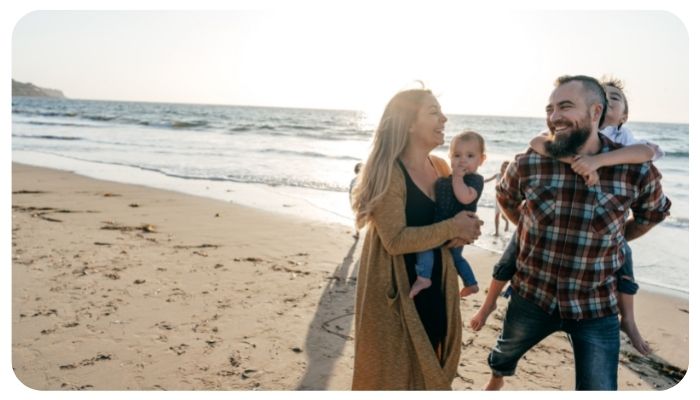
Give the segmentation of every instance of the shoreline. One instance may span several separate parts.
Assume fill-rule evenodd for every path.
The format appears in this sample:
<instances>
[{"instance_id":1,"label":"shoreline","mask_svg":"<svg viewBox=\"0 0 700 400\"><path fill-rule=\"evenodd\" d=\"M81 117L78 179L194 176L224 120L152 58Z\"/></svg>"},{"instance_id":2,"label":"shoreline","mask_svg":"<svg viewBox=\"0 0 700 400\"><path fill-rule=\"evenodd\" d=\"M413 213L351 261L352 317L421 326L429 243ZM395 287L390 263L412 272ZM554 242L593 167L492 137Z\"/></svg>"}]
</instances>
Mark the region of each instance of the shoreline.
<instances>
[{"instance_id":1,"label":"shoreline","mask_svg":"<svg viewBox=\"0 0 700 400\"><path fill-rule=\"evenodd\" d=\"M48 154L23 151L13 151L13 163L67 171L91 178L172 191L210 199L214 199L283 215L305 218L320 222L338 224L353 230L353 218L346 192L334 192L308 188L286 187L272 187L264 184L177 178L134 167L97 163ZM501 236L494 237L494 209L490 207L480 207L478 212L484 223L481 237L472 246L501 255L514 229L513 223L508 233L502 231L504 224L501 220ZM688 300L690 290L649 282L642 277L637 277L641 290ZM643 237L632 243L633 253L640 251L647 252L636 259L643 259L650 256L645 246L654 243L653 238ZM654 229L668 229L660 226Z\"/></svg>"},{"instance_id":2,"label":"shoreline","mask_svg":"<svg viewBox=\"0 0 700 400\"><path fill-rule=\"evenodd\" d=\"M297 389L348 390L352 376L354 283L361 243L352 238L352 228L175 192L84 177L68 172L13 163L12 367L22 382L35 389L137 390L173 390L292 390ZM469 319L481 303L496 253L469 246L465 252L482 286L482 292L462 300L463 340L461 363L453 386L455 390L481 389L490 375L485 360L499 330L506 299L499 299L498 309L479 333L467 328ZM688 300L643 292L636 296L637 322L655 352L655 360L686 370L689 362ZM573 358L565 335L556 334L536 346L521 364L516 375L505 383L508 390L570 390L573 386ZM669 384L640 368L645 363L622 351L619 381L621 390L652 390Z\"/></svg>"}]
</instances>

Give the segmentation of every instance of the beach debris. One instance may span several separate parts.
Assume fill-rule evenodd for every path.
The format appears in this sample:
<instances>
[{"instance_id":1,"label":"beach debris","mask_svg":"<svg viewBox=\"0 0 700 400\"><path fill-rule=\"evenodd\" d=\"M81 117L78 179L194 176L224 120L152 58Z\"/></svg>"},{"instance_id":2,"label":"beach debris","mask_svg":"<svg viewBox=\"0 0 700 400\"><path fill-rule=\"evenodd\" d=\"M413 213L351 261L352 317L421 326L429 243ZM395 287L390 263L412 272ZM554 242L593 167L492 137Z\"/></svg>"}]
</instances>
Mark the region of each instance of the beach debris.
<instances>
[{"instance_id":1,"label":"beach debris","mask_svg":"<svg viewBox=\"0 0 700 400\"><path fill-rule=\"evenodd\" d=\"M331 319L323 322L321 327L325 331L333 335L338 336L344 339L349 341L354 339L352 336L344 334L345 333L337 332L349 328L350 321L346 324L348 324L347 328L344 328L338 325L335 325L335 330L330 329L330 324L340 319L349 317L354 315L354 312L350 312Z\"/></svg>"},{"instance_id":2,"label":"beach debris","mask_svg":"<svg viewBox=\"0 0 700 400\"><path fill-rule=\"evenodd\" d=\"M101 221L104 225L99 229L106 230L118 230L123 232L128 231L141 231L145 233L156 233L156 227L151 224L142 224L138 226L126 226L110 221Z\"/></svg>"},{"instance_id":3,"label":"beach debris","mask_svg":"<svg viewBox=\"0 0 700 400\"><path fill-rule=\"evenodd\" d=\"M641 379L650 384L656 389L663 390L673 387L683 379L687 370L674 366L662 358L654 354L650 354L646 356L639 355L633 348L631 344L623 340L621 343L620 355L620 363L636 373Z\"/></svg>"},{"instance_id":4,"label":"beach debris","mask_svg":"<svg viewBox=\"0 0 700 400\"><path fill-rule=\"evenodd\" d=\"M204 243L206 244L194 245L177 245L173 246L174 248L179 249L196 249L213 248L215 249L222 246L218 245L210 244Z\"/></svg>"},{"instance_id":5,"label":"beach debris","mask_svg":"<svg viewBox=\"0 0 700 400\"><path fill-rule=\"evenodd\" d=\"M136 203L133 203L129 204L129 207L133 208L137 208L141 206L140 205Z\"/></svg>"},{"instance_id":6,"label":"beach debris","mask_svg":"<svg viewBox=\"0 0 700 400\"><path fill-rule=\"evenodd\" d=\"M133 281L133 283L139 285L137 284L142 284L146 282L146 280L144 279L137 279Z\"/></svg>"},{"instance_id":7,"label":"beach debris","mask_svg":"<svg viewBox=\"0 0 700 400\"><path fill-rule=\"evenodd\" d=\"M120 196L122 195L118 194L107 192L108 193L103 193L102 196L105 197L122 197Z\"/></svg>"},{"instance_id":8,"label":"beach debris","mask_svg":"<svg viewBox=\"0 0 700 400\"><path fill-rule=\"evenodd\" d=\"M202 257L208 257L208 254L204 252L197 251L193 251L193 253L192 254L201 256Z\"/></svg>"},{"instance_id":9,"label":"beach debris","mask_svg":"<svg viewBox=\"0 0 700 400\"><path fill-rule=\"evenodd\" d=\"M256 257L248 257L244 258L234 258L233 261L239 262L243 261L256 263L264 261L263 260L263 259Z\"/></svg>"},{"instance_id":10,"label":"beach debris","mask_svg":"<svg viewBox=\"0 0 700 400\"><path fill-rule=\"evenodd\" d=\"M51 207L28 207L13 205L12 208L14 211L27 212L31 213L30 216L42 219L51 222L64 222L58 219L46 216L47 214L60 213L98 213L95 211L76 211L65 209L58 209Z\"/></svg>"},{"instance_id":11,"label":"beach debris","mask_svg":"<svg viewBox=\"0 0 700 400\"><path fill-rule=\"evenodd\" d=\"M679 311L689 314L689 310L688 309L680 308L679 307Z\"/></svg>"},{"instance_id":12,"label":"beach debris","mask_svg":"<svg viewBox=\"0 0 700 400\"><path fill-rule=\"evenodd\" d=\"M174 328L171 324L165 321L158 322L160 323L155 324L155 326L161 329L168 330L173 330Z\"/></svg>"},{"instance_id":13,"label":"beach debris","mask_svg":"<svg viewBox=\"0 0 700 400\"><path fill-rule=\"evenodd\" d=\"M96 356L89 359L85 359L77 363L72 363L59 366L59 369L74 369L80 366L88 366L96 364L94 362L111 360L112 358L111 354L106 354L98 353Z\"/></svg>"},{"instance_id":14,"label":"beach debris","mask_svg":"<svg viewBox=\"0 0 700 400\"><path fill-rule=\"evenodd\" d=\"M301 353L304 351L299 347L294 347L290 349L292 350L292 351L296 353Z\"/></svg>"},{"instance_id":15,"label":"beach debris","mask_svg":"<svg viewBox=\"0 0 700 400\"><path fill-rule=\"evenodd\" d=\"M217 212L214 217L217 218L221 217L220 216L219 212L218 214Z\"/></svg>"},{"instance_id":16,"label":"beach debris","mask_svg":"<svg viewBox=\"0 0 700 400\"><path fill-rule=\"evenodd\" d=\"M297 269L293 269L285 266L280 266L276 264L271 267L272 270L277 271L282 271L291 273L295 274L308 275L311 273L309 271L305 271ZM297 265L299 264L295 264L293 265Z\"/></svg>"},{"instance_id":17,"label":"beach debris","mask_svg":"<svg viewBox=\"0 0 700 400\"><path fill-rule=\"evenodd\" d=\"M239 366L240 366L240 364L239 357L237 357L236 355L233 355L229 356L229 364L235 368Z\"/></svg>"},{"instance_id":18,"label":"beach debris","mask_svg":"<svg viewBox=\"0 0 700 400\"><path fill-rule=\"evenodd\" d=\"M109 246L113 245L111 243L103 242L94 242L94 245L103 246Z\"/></svg>"},{"instance_id":19,"label":"beach debris","mask_svg":"<svg viewBox=\"0 0 700 400\"><path fill-rule=\"evenodd\" d=\"M169 349L176 353L178 356L184 354L189 346L186 344L183 343L177 346L171 346Z\"/></svg>"},{"instance_id":20,"label":"beach debris","mask_svg":"<svg viewBox=\"0 0 700 400\"><path fill-rule=\"evenodd\" d=\"M219 263L215 264L213 268L216 269L218 269L224 267L224 265Z\"/></svg>"},{"instance_id":21,"label":"beach debris","mask_svg":"<svg viewBox=\"0 0 700 400\"><path fill-rule=\"evenodd\" d=\"M42 316L48 316L53 315L58 316L57 311L56 309L43 309L45 310L40 310L35 312L31 317Z\"/></svg>"},{"instance_id":22,"label":"beach debris","mask_svg":"<svg viewBox=\"0 0 700 400\"><path fill-rule=\"evenodd\" d=\"M45 191L33 190L20 190L16 191L13 191L12 194L42 194L49 193Z\"/></svg>"},{"instance_id":23,"label":"beach debris","mask_svg":"<svg viewBox=\"0 0 700 400\"><path fill-rule=\"evenodd\" d=\"M104 274L104 276L112 280L118 280L120 279L120 275L114 272L110 272L112 273L108 273Z\"/></svg>"}]
</instances>

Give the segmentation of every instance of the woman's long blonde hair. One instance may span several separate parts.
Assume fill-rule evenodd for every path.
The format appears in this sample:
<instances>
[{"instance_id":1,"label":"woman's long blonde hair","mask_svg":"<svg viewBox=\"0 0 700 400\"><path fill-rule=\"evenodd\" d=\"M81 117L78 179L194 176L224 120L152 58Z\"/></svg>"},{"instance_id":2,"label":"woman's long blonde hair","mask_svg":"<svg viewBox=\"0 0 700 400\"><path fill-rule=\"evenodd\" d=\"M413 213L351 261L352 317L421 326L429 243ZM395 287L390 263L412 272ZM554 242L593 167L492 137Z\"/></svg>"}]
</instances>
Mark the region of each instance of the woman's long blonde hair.
<instances>
[{"instance_id":1,"label":"woman's long blonde hair","mask_svg":"<svg viewBox=\"0 0 700 400\"><path fill-rule=\"evenodd\" d=\"M394 164L406 147L409 140L409 129L417 117L418 112L428 96L432 96L432 91L425 89L412 89L399 92L390 100L385 109L374 136L371 150L366 162L359 175L357 183L352 192L352 207L356 217L356 225L359 230L368 224L373 210L378 203L388 190Z\"/></svg>"}]
</instances>

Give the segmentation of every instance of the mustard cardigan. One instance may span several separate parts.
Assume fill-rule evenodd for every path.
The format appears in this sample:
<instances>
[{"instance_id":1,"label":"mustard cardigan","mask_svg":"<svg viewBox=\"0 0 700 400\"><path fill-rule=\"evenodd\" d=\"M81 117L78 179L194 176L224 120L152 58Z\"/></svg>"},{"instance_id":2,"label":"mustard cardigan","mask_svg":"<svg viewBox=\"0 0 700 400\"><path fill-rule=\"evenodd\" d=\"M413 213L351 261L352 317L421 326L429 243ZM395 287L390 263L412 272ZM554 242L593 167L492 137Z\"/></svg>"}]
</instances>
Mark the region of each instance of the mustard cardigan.
<instances>
[{"instance_id":1,"label":"mustard cardigan","mask_svg":"<svg viewBox=\"0 0 700 400\"><path fill-rule=\"evenodd\" d=\"M399 165L395 163L392 170L389 190L372 213L362 250L357 283L355 329L355 354L352 390L407 390L412 389L449 390L456 373L460 357L462 328L457 273L447 247L441 247L443 265L441 283L445 299L447 319L447 334L444 343L437 356L426 333L413 302L409 297L409 282L403 255L422 251L441 246L448 240L457 237L458 229L453 219L422 227L406 227L406 190L405 179ZM451 170L445 161L432 155L431 159L442 176L448 176Z\"/></svg>"}]
</instances>

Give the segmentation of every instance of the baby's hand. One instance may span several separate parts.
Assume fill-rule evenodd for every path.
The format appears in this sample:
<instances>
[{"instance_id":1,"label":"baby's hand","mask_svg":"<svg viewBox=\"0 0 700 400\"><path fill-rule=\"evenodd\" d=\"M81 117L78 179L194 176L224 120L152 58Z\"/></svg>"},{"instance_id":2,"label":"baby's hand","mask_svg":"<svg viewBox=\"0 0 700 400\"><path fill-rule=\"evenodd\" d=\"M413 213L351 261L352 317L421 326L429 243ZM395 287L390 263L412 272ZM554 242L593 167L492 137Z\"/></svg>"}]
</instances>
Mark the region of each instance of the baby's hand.
<instances>
[{"instance_id":1,"label":"baby's hand","mask_svg":"<svg viewBox=\"0 0 700 400\"><path fill-rule=\"evenodd\" d=\"M596 172L600 165L598 165L596 158L591 156L587 156L576 156L571 166L574 172L584 177L588 177L592 174L596 173L596 182L597 180L597 174Z\"/></svg>"},{"instance_id":2,"label":"baby's hand","mask_svg":"<svg viewBox=\"0 0 700 400\"><path fill-rule=\"evenodd\" d=\"M465 173L465 170L457 165L453 163L451 167L452 167L452 172L453 176L460 178L464 177Z\"/></svg>"}]
</instances>

